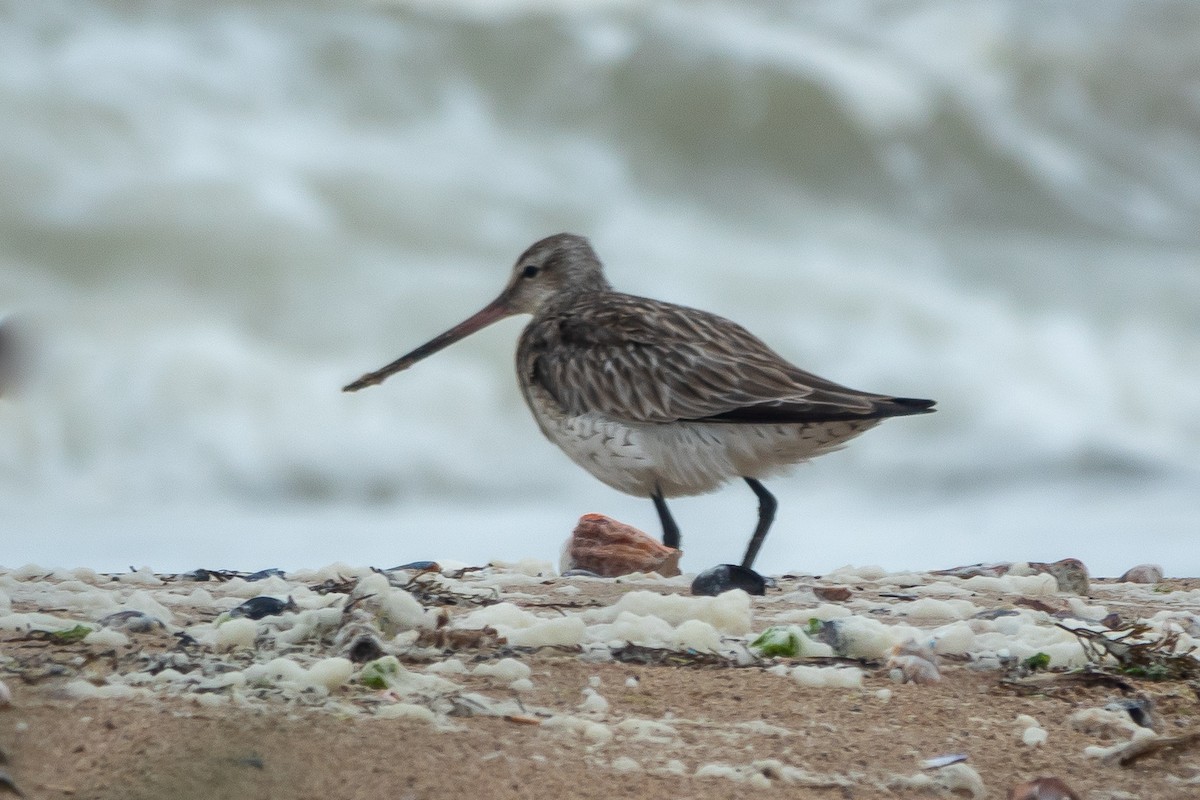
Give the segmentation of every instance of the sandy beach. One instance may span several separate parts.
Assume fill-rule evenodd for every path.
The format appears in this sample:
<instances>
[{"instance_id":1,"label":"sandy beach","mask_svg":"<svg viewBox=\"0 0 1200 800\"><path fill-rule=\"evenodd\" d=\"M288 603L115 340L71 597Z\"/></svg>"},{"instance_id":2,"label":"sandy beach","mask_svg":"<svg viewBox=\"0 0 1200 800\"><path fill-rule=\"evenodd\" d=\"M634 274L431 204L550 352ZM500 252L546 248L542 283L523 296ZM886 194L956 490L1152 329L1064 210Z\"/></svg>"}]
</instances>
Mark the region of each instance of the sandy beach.
<instances>
[{"instance_id":1,"label":"sandy beach","mask_svg":"<svg viewBox=\"0 0 1200 800\"><path fill-rule=\"evenodd\" d=\"M478 567L446 566L381 571L345 565L264 577L213 571L167 576L143 570L116 575L30 566L0 571L0 675L12 698L0 712L0 743L9 787L35 798L437 797L452 793L504 798L649 796L716 797L1005 797L1013 786L1040 776L1057 776L1081 798L1186 798L1200 786L1196 658L1183 654L1199 640L1200 580L1167 579L1152 585L1092 579L1084 594L1063 592L1053 576L1016 565L1004 575L889 574L877 568L848 568L823 576L782 575L763 598L734 591L711 599L688 595L689 576L561 577L545 562Z\"/></svg>"}]
</instances>

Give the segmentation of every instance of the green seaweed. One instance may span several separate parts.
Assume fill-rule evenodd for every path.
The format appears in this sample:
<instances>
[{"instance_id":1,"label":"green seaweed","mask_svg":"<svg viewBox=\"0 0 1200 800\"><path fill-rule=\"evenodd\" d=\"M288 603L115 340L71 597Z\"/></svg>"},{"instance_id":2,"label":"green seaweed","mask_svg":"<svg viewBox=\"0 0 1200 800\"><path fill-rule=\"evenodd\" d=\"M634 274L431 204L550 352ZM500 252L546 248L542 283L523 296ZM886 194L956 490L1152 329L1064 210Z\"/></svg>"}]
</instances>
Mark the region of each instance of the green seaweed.
<instances>
[{"instance_id":1,"label":"green seaweed","mask_svg":"<svg viewBox=\"0 0 1200 800\"><path fill-rule=\"evenodd\" d=\"M1041 670L1047 669L1050 665L1051 660L1049 655L1043 652L1039 652L1034 655L1027 658L1022 662L1022 666L1031 672Z\"/></svg>"},{"instance_id":2,"label":"green seaweed","mask_svg":"<svg viewBox=\"0 0 1200 800\"><path fill-rule=\"evenodd\" d=\"M77 624L71 628L52 632L49 634L56 642L63 643L79 642L94 630L90 627L82 624Z\"/></svg>"},{"instance_id":3,"label":"green seaweed","mask_svg":"<svg viewBox=\"0 0 1200 800\"><path fill-rule=\"evenodd\" d=\"M360 671L358 679L361 683L369 688L382 690L389 688L400 674L403 669L396 656L387 655L366 663Z\"/></svg>"},{"instance_id":4,"label":"green seaweed","mask_svg":"<svg viewBox=\"0 0 1200 800\"><path fill-rule=\"evenodd\" d=\"M750 648L763 657L776 657L795 658L800 656L802 649L802 639L795 626L770 626L750 644Z\"/></svg>"}]
</instances>

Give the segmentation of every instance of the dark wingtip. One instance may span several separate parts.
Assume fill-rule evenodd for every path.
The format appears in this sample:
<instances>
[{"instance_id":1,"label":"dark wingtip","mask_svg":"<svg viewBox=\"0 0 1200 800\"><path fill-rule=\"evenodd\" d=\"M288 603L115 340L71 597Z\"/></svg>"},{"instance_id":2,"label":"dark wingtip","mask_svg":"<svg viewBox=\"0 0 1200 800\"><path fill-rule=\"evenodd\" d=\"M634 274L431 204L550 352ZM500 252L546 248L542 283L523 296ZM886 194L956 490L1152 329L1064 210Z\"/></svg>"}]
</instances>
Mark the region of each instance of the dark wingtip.
<instances>
[{"instance_id":1,"label":"dark wingtip","mask_svg":"<svg viewBox=\"0 0 1200 800\"><path fill-rule=\"evenodd\" d=\"M889 409L898 415L907 414L934 413L935 409L936 400L913 398L889 398Z\"/></svg>"}]
</instances>

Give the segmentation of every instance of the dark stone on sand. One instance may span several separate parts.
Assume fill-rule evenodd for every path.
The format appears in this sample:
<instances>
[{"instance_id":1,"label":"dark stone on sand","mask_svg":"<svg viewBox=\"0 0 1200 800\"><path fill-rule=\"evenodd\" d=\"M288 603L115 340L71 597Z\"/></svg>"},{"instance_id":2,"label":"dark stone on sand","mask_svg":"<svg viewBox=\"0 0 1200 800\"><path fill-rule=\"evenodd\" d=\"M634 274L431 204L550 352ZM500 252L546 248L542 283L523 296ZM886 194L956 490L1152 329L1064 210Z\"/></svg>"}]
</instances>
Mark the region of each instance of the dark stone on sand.
<instances>
[{"instance_id":1,"label":"dark stone on sand","mask_svg":"<svg viewBox=\"0 0 1200 800\"><path fill-rule=\"evenodd\" d=\"M1118 580L1121 582L1126 582L1144 584L1156 584L1162 582L1164 575L1162 567L1154 564L1141 564L1127 570Z\"/></svg>"},{"instance_id":2,"label":"dark stone on sand","mask_svg":"<svg viewBox=\"0 0 1200 800\"><path fill-rule=\"evenodd\" d=\"M276 616L288 611L298 610L296 604L290 597L285 600L267 596L259 596L246 601L229 612L231 617L246 617L253 620L258 620L270 616Z\"/></svg>"},{"instance_id":3,"label":"dark stone on sand","mask_svg":"<svg viewBox=\"0 0 1200 800\"><path fill-rule=\"evenodd\" d=\"M691 594L703 596L715 596L734 589L740 589L751 595L765 595L767 580L761 575L753 570L738 565L722 564L699 573L691 584Z\"/></svg>"}]
</instances>

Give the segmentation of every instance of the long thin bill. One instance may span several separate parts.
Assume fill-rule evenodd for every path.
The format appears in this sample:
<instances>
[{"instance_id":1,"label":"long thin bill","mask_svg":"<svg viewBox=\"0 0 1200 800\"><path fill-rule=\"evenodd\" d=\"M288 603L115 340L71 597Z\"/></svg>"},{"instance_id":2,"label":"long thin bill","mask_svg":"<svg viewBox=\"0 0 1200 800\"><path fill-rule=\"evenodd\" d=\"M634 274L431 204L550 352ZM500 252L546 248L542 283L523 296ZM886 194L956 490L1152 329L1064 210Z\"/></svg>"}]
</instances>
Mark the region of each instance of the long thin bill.
<instances>
[{"instance_id":1,"label":"long thin bill","mask_svg":"<svg viewBox=\"0 0 1200 800\"><path fill-rule=\"evenodd\" d=\"M377 370L366 374L344 387L343 391L352 392L381 383L391 375L404 370L421 360L437 352L467 336L511 314L500 297L469 318L405 355Z\"/></svg>"}]
</instances>

